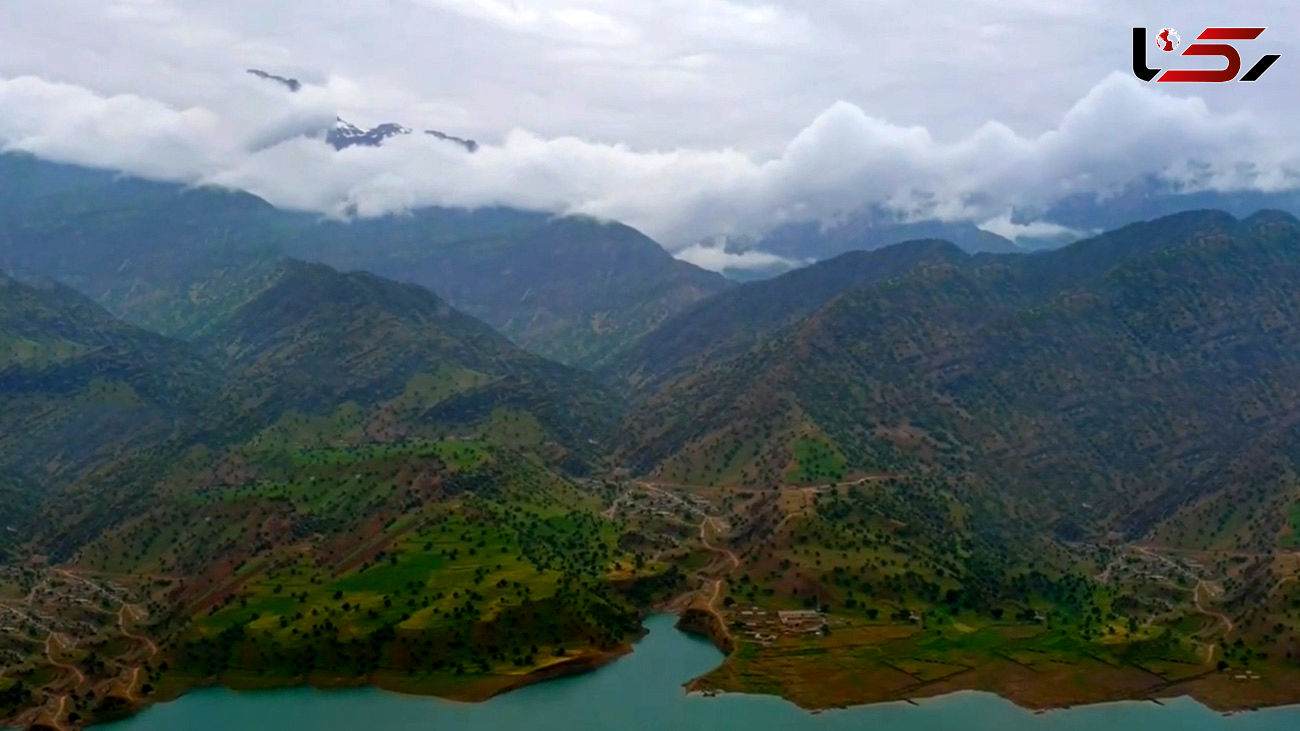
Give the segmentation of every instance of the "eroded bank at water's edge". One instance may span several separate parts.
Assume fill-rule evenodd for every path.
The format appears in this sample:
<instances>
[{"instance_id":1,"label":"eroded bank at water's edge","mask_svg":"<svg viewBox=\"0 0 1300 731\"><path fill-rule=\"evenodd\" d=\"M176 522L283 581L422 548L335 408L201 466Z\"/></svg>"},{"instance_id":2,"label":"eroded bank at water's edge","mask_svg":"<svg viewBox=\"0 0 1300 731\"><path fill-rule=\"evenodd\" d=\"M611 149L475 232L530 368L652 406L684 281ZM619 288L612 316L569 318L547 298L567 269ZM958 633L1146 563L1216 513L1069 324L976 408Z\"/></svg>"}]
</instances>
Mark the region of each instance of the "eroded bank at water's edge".
<instances>
[{"instance_id":1,"label":"eroded bank at water's edge","mask_svg":"<svg viewBox=\"0 0 1300 731\"><path fill-rule=\"evenodd\" d=\"M675 626L678 630L707 638L725 656L729 656L734 648L734 642L716 614L704 609L692 607L686 609L681 612Z\"/></svg>"}]
</instances>

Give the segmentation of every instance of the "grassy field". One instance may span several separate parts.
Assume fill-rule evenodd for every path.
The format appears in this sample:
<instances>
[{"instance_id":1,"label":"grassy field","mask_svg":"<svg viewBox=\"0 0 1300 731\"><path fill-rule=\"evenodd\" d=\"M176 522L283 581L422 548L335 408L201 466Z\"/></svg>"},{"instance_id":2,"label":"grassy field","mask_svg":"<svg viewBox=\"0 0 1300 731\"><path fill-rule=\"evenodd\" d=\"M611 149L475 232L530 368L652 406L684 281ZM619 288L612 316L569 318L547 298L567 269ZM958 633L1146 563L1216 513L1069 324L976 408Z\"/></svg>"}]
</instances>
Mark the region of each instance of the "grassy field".
<instances>
[{"instance_id":1,"label":"grassy field","mask_svg":"<svg viewBox=\"0 0 1300 731\"><path fill-rule=\"evenodd\" d=\"M1031 706L1048 706L1107 699L1109 693L1125 688L1132 693L1212 672L1198 657L1196 647L1160 630L1118 646L1083 639L1077 626L1007 617L996 620L985 614L930 608L912 621L870 620L855 612L830 612L825 634L788 635L760 643L748 637L741 621L733 628L742 641L725 664L697 681L700 688L779 694L807 707L825 707L917 697L966 688L990 690Z\"/></svg>"},{"instance_id":2,"label":"grassy field","mask_svg":"<svg viewBox=\"0 0 1300 731\"><path fill-rule=\"evenodd\" d=\"M187 646L191 661L214 673L237 669L274 677L298 676L316 669L350 668L354 672L423 672L431 669L461 675L502 674L533 668L572 652L616 647L636 625L637 610L608 591L606 576L619 563L606 534L581 517L538 509L508 512L473 500L461 505L443 507L408 528L395 527L393 539L354 569L337 575L306 556L259 573L197 620Z\"/></svg>"},{"instance_id":3,"label":"grassy field","mask_svg":"<svg viewBox=\"0 0 1300 731\"><path fill-rule=\"evenodd\" d=\"M1300 502L1295 502L1288 506L1286 512L1287 528L1285 533L1279 542L1282 547L1287 548L1300 548Z\"/></svg>"},{"instance_id":4,"label":"grassy field","mask_svg":"<svg viewBox=\"0 0 1300 731\"><path fill-rule=\"evenodd\" d=\"M823 483L841 480L845 477L846 462L842 454L830 444L820 439L805 437L796 441L792 449L795 468L787 472L787 478L793 483Z\"/></svg>"}]
</instances>

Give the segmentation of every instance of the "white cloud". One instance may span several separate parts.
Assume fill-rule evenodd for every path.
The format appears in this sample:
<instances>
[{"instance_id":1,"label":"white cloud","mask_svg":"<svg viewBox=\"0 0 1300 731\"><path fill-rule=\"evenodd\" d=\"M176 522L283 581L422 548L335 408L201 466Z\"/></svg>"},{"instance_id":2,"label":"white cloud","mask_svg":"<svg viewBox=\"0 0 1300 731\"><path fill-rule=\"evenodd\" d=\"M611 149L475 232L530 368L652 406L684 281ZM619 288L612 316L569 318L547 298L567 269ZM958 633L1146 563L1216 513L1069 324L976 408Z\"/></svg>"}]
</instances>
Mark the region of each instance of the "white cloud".
<instances>
[{"instance_id":1,"label":"white cloud","mask_svg":"<svg viewBox=\"0 0 1300 731\"><path fill-rule=\"evenodd\" d=\"M720 240L709 243L697 243L675 252L675 257L705 269L720 272L730 270L753 271L781 271L802 266L809 262L799 261L752 249L739 252L727 251Z\"/></svg>"},{"instance_id":2,"label":"white cloud","mask_svg":"<svg viewBox=\"0 0 1300 731\"><path fill-rule=\"evenodd\" d=\"M1046 221L1015 222L1009 213L1005 213L978 224L979 229L996 234L1013 241L1032 240L1073 241L1095 232L1082 231L1058 224Z\"/></svg>"},{"instance_id":3,"label":"white cloud","mask_svg":"<svg viewBox=\"0 0 1300 731\"><path fill-rule=\"evenodd\" d=\"M100 95L79 86L28 76L0 80L0 142L5 148L25 151L59 161L119 169L146 177L194 182L223 171L247 156L304 134L318 131L333 123L334 114L327 98L315 90L293 95L281 93L269 84L251 78L230 95L232 105L218 109L202 106L174 107L160 101L132 94Z\"/></svg>"},{"instance_id":4,"label":"white cloud","mask_svg":"<svg viewBox=\"0 0 1300 731\"><path fill-rule=\"evenodd\" d=\"M373 215L423 205L473 206L503 204L624 220L679 250L713 234L757 234L786 221L830 218L871 203L914 218L987 221L1009 210L1040 210L1073 193L1116 189L1149 173L1202 188L1226 189L1294 183L1295 143L1264 133L1250 113L1215 115L1201 99L1168 96L1115 73L1103 80L1066 112L1058 125L1036 136L1022 136L994 121L955 141L943 143L923 127L902 127L871 116L855 105L839 101L818 115L775 156L765 159L731 148L646 151L570 137L548 138L518 129L472 155L421 134L393 139L380 148L352 148L339 152L300 134L328 126L338 82L307 86L297 95L255 78L231 92L232 107L174 107L132 94L101 96L84 88L27 77L0 81L0 138L7 147L63 160L117 168L143 175L242 188L285 207Z\"/></svg>"}]
</instances>

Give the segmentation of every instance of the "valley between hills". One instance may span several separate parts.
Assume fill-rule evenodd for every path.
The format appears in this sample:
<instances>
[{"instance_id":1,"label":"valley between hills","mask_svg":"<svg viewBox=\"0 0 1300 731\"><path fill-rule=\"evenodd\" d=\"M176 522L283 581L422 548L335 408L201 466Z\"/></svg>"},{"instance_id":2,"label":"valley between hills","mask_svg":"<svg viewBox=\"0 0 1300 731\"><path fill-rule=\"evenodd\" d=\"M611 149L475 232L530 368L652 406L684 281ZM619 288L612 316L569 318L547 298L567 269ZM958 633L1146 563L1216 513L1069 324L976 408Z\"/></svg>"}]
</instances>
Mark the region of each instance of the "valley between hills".
<instances>
[{"instance_id":1,"label":"valley between hills","mask_svg":"<svg viewBox=\"0 0 1300 731\"><path fill-rule=\"evenodd\" d=\"M970 253L939 239L857 249L771 279L737 285L676 260L627 226L506 211L428 211L349 226L280 212L242 194L148 183L0 155L11 171L0 254L0 626L0 717L11 726L70 729L126 715L196 687L372 686L477 701L529 683L595 668L632 650L647 612L672 611L727 655L692 691L774 693L811 710L986 689L1031 709L1188 695L1225 712L1300 701L1300 326L1300 222L1287 213L1194 211L1137 223L1041 254ZM566 285L548 288L547 251L563 257ZM89 236L123 243L77 259Z\"/></svg>"}]
</instances>

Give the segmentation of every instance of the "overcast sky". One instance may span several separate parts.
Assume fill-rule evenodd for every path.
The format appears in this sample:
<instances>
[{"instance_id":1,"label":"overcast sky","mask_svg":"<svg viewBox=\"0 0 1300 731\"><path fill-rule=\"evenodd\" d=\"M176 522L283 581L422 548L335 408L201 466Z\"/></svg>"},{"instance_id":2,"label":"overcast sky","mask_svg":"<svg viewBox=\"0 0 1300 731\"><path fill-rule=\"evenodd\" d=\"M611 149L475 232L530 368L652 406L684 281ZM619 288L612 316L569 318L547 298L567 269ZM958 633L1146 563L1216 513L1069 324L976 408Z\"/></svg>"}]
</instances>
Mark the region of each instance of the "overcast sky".
<instances>
[{"instance_id":1,"label":"overcast sky","mask_svg":"<svg viewBox=\"0 0 1300 731\"><path fill-rule=\"evenodd\" d=\"M1300 155L1294 119L1300 110L1300 8L1292 2L1206 2L847 0L558 0L552 3L512 0L9 0L0 32L0 144L52 158L116 168L154 177L242 187L283 206L370 214L421 205L502 203L618 218L639 227L677 251L712 233L759 233L780 221L832 217L865 204L885 205L905 215L983 221L1047 205L1069 192L1111 189L1146 173L1218 188L1287 188L1295 186ZM1206 25L1267 25L1260 40L1241 44L1245 67L1266 51L1283 58L1256 84L1142 84L1129 73L1131 26L1175 27L1186 45ZM300 134L330 125L336 113L363 126L388 121L475 138L485 144L474 156L420 134L374 149L334 150ZM306 84L297 94L242 72L248 66L296 77ZM1151 66L1179 65L1150 43Z\"/></svg>"}]
</instances>

